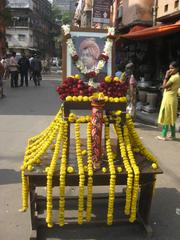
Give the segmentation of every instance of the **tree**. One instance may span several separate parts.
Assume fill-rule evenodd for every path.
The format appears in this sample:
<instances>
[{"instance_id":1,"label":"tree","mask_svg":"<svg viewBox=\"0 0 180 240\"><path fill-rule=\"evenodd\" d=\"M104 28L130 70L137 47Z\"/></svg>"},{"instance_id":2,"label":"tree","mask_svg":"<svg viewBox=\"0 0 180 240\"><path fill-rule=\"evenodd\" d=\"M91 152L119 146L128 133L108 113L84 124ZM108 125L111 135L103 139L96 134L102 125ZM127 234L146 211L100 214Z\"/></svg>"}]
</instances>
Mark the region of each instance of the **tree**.
<instances>
[{"instance_id":1,"label":"tree","mask_svg":"<svg viewBox=\"0 0 180 240\"><path fill-rule=\"evenodd\" d=\"M54 42L55 46L55 52L56 50L55 56L60 56L61 58L61 50L62 52L61 45L62 39L61 30L61 26L64 24L71 24L72 20L72 12L67 11L65 12L61 11L57 6L53 5L52 6L52 20L53 28L52 26L51 36Z\"/></svg>"},{"instance_id":2,"label":"tree","mask_svg":"<svg viewBox=\"0 0 180 240\"><path fill-rule=\"evenodd\" d=\"M4 0L1 2L2 9L4 10L0 11L0 19L7 25L9 25L10 24L12 20L11 18L11 14L10 10L7 6L7 2L8 1Z\"/></svg>"},{"instance_id":3,"label":"tree","mask_svg":"<svg viewBox=\"0 0 180 240\"><path fill-rule=\"evenodd\" d=\"M56 24L60 25L60 26L64 24L71 24L72 20L72 14L73 16L72 12L67 11L65 12L60 10L59 7L58 7L54 5L52 5L52 21Z\"/></svg>"}]
</instances>

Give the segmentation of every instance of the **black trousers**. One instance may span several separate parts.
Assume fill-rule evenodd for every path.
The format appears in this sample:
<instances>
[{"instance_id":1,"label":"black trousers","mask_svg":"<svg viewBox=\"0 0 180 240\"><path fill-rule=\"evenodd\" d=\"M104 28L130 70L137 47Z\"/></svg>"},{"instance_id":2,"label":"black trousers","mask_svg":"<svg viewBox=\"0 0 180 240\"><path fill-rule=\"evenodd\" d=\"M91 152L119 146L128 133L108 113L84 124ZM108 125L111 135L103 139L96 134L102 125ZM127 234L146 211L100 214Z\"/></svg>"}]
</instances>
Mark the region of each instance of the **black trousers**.
<instances>
[{"instance_id":1,"label":"black trousers","mask_svg":"<svg viewBox=\"0 0 180 240\"><path fill-rule=\"evenodd\" d=\"M12 71L11 74L11 87L18 87L18 71Z\"/></svg>"},{"instance_id":2,"label":"black trousers","mask_svg":"<svg viewBox=\"0 0 180 240\"><path fill-rule=\"evenodd\" d=\"M20 86L23 86L24 85L24 81L25 79L25 84L27 88L28 86L28 71L23 72L19 73L21 74L21 81Z\"/></svg>"},{"instance_id":3,"label":"black trousers","mask_svg":"<svg viewBox=\"0 0 180 240\"><path fill-rule=\"evenodd\" d=\"M32 75L33 75L33 79L35 86L40 86L40 81L41 73L38 71L34 71Z\"/></svg>"}]
</instances>

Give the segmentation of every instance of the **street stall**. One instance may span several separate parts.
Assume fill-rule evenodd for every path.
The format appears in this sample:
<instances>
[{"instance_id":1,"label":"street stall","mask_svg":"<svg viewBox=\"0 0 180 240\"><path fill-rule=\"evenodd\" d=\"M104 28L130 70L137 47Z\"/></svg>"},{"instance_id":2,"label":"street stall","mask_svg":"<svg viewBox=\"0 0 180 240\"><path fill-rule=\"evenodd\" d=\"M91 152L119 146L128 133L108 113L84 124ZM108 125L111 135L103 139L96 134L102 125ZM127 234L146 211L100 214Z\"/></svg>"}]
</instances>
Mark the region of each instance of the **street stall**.
<instances>
[{"instance_id":1,"label":"street stall","mask_svg":"<svg viewBox=\"0 0 180 240\"><path fill-rule=\"evenodd\" d=\"M180 25L179 21L174 24L159 25L151 27L135 26L131 29L129 33L125 34L116 34L116 41L117 51L119 51L120 57L119 61L133 61L135 67L136 77L138 81L137 87L138 91L138 110L141 110L150 113L158 112L160 105L162 97L162 93L160 89L165 75L166 70L168 67L170 62L174 60L179 62L180 58L180 49L179 45L180 35Z\"/></svg>"},{"instance_id":2,"label":"street stall","mask_svg":"<svg viewBox=\"0 0 180 240\"><path fill-rule=\"evenodd\" d=\"M149 222L152 198L157 174L163 173L158 165L157 159L145 148L135 129L131 118L126 112L126 95L129 84L120 82L118 78L112 76L114 28L110 28L106 31L85 31L71 30L67 24L63 28L65 39L65 52L63 70L66 71L62 84L57 88L60 98L63 102L58 113L47 128L39 134L29 139L25 154L24 161L21 168L22 172L22 212L27 210L30 204L32 231L31 239L37 239L37 230L44 225L51 229L57 225L61 227L76 223L80 225L91 224L101 224L105 222L109 225L120 223L142 223L148 235L153 234ZM78 188L78 195L73 197L65 194L67 186L74 186ZM109 186L108 193L97 193L93 191L95 186ZM46 186L46 195L42 197L38 189ZM98 208L98 201L104 201L105 205L102 212L102 205ZM73 138L71 138L72 127L75 133ZM76 214L72 216L71 211L76 209ZM58 186L58 195L53 191ZM99 51L98 59L95 55ZM76 203L73 208L73 201ZM78 109L78 113L73 112ZM118 186L122 186L120 191ZM70 210L70 215L66 213ZM93 56L88 55L90 52ZM87 63L87 55L89 60Z\"/></svg>"}]
</instances>

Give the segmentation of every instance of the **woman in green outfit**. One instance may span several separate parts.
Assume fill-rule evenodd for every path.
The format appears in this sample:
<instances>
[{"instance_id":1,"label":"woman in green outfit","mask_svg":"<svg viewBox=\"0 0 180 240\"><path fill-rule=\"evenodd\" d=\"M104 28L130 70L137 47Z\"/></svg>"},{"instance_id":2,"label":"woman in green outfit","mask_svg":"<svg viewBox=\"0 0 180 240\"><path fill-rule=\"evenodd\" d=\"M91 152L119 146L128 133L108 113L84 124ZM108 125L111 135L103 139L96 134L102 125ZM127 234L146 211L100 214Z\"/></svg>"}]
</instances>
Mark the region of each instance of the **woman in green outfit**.
<instances>
[{"instance_id":1,"label":"woman in green outfit","mask_svg":"<svg viewBox=\"0 0 180 240\"><path fill-rule=\"evenodd\" d=\"M173 140L176 138L175 131L175 124L177 117L177 109L178 105L177 92L178 88L180 88L180 79L179 70L177 62L174 61L170 63L169 68L166 73L165 78L163 82L163 86L162 86L164 90L163 97L158 118L158 123L162 124L163 125L162 130L162 136L160 136L156 137L160 140ZM168 129L170 125L171 135L168 137L167 135Z\"/></svg>"}]
</instances>

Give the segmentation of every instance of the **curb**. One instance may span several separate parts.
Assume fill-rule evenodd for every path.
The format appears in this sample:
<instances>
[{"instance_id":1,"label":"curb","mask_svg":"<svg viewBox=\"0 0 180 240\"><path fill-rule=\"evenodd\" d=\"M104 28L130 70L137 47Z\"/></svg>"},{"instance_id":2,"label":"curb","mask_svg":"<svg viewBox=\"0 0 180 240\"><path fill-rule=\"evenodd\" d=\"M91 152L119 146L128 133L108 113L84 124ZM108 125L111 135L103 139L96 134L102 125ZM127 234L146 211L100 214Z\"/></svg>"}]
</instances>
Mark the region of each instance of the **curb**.
<instances>
[{"instance_id":1,"label":"curb","mask_svg":"<svg viewBox=\"0 0 180 240\"><path fill-rule=\"evenodd\" d=\"M147 124L149 125L158 126L157 122L157 118L152 116L153 115L147 114L147 115L137 111L136 114L136 121L140 122L141 123Z\"/></svg>"},{"instance_id":2,"label":"curb","mask_svg":"<svg viewBox=\"0 0 180 240\"><path fill-rule=\"evenodd\" d=\"M157 117L154 116L150 114L145 114L141 112L137 111L136 114L136 121L144 124L152 125L157 127L160 125L157 122ZM180 132L180 118L178 118L176 124L176 132Z\"/></svg>"}]
</instances>

